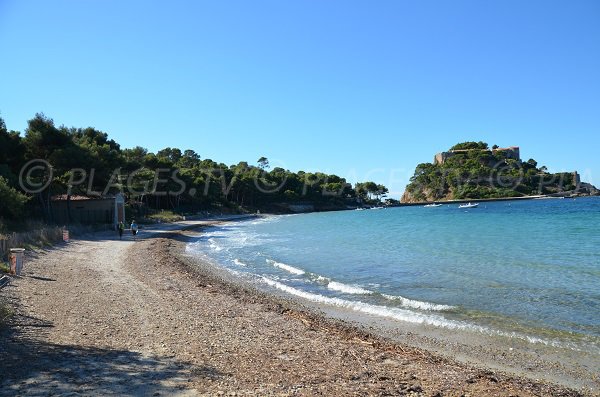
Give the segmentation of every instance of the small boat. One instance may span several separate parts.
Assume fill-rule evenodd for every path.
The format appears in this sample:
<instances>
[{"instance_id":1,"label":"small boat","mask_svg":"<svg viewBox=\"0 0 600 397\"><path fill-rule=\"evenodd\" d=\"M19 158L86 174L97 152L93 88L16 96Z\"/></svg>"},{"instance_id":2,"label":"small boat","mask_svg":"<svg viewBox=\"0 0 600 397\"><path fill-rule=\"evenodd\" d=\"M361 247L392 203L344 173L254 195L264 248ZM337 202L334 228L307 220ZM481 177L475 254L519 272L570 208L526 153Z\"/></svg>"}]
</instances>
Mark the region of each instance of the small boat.
<instances>
[{"instance_id":1,"label":"small boat","mask_svg":"<svg viewBox=\"0 0 600 397\"><path fill-rule=\"evenodd\" d=\"M379 207L371 207L370 209L372 210L385 209L385 207L377 206Z\"/></svg>"},{"instance_id":2,"label":"small boat","mask_svg":"<svg viewBox=\"0 0 600 397\"><path fill-rule=\"evenodd\" d=\"M424 205L424 207L439 207L443 205L441 204L434 203L430 204Z\"/></svg>"},{"instance_id":3,"label":"small boat","mask_svg":"<svg viewBox=\"0 0 600 397\"><path fill-rule=\"evenodd\" d=\"M470 208L474 208L478 207L479 204L477 203L470 203L470 202L467 204L463 204L459 205L459 208L464 209Z\"/></svg>"}]
</instances>

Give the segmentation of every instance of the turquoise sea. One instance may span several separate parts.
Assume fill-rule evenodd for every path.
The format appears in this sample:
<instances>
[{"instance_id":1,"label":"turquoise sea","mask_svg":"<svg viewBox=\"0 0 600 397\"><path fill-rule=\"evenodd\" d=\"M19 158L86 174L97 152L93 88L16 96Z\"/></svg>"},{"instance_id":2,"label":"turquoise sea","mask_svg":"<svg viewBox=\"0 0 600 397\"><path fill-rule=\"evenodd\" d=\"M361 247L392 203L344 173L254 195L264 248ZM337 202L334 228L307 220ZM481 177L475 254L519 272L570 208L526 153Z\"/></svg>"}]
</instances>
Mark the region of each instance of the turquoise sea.
<instances>
[{"instance_id":1,"label":"turquoise sea","mask_svg":"<svg viewBox=\"0 0 600 397\"><path fill-rule=\"evenodd\" d=\"M213 227L195 242L188 244L188 251L196 255L204 255L232 272L268 288L325 305L332 305L366 315L451 329L467 329L485 334L502 335L532 343L539 343L600 352L600 198L578 198L480 203L479 208L464 210L453 204L435 208L403 207L376 210L348 211L267 217Z\"/></svg>"}]
</instances>

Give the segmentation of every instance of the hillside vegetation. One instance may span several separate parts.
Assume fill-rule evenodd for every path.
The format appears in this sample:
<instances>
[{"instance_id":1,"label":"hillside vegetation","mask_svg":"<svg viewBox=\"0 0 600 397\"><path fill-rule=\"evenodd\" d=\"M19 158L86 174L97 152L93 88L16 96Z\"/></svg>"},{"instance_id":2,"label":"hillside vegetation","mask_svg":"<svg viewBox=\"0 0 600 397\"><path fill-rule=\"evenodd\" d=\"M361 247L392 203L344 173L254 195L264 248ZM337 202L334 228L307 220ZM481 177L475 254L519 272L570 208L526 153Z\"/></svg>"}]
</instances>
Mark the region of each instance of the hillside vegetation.
<instances>
[{"instance_id":1,"label":"hillside vegetation","mask_svg":"<svg viewBox=\"0 0 600 397\"><path fill-rule=\"evenodd\" d=\"M516 197L551 194L573 191L579 187L576 172L556 173L549 173L546 166L538 167L538 163L533 158L526 161L511 157L512 153L508 150L498 149L496 145L491 150L486 142L464 142L453 146L449 152L450 156L441 163L423 163L418 165L402 198L402 202L408 203L413 202ZM586 185L588 190L593 189L590 185Z\"/></svg>"}]
</instances>

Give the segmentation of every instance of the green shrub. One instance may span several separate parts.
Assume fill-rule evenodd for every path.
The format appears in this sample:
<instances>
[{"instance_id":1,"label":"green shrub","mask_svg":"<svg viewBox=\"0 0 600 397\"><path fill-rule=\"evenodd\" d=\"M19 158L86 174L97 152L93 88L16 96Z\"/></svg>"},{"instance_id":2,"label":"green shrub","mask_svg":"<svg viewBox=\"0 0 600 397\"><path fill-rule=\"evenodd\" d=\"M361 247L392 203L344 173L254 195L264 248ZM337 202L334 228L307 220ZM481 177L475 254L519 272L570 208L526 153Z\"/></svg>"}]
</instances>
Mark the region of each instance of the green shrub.
<instances>
[{"instance_id":1,"label":"green shrub","mask_svg":"<svg viewBox=\"0 0 600 397\"><path fill-rule=\"evenodd\" d=\"M182 216L171 211L166 211L164 210L147 216L146 218L151 222L174 222L182 220L183 218Z\"/></svg>"}]
</instances>

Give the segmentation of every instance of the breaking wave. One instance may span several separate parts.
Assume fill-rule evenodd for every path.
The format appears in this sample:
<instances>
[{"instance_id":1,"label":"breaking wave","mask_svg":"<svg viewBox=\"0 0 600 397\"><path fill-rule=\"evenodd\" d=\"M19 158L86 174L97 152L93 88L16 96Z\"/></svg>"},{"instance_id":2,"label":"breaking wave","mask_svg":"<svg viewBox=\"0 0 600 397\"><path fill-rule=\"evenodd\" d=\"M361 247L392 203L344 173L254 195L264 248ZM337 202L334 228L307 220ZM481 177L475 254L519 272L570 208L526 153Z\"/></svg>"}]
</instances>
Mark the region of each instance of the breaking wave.
<instances>
[{"instance_id":1,"label":"breaking wave","mask_svg":"<svg viewBox=\"0 0 600 397\"><path fill-rule=\"evenodd\" d=\"M301 275L305 274L305 271L303 270L284 263L278 262L270 259L266 259L266 262L276 267L284 270L296 275Z\"/></svg>"}]
</instances>

